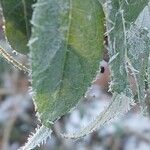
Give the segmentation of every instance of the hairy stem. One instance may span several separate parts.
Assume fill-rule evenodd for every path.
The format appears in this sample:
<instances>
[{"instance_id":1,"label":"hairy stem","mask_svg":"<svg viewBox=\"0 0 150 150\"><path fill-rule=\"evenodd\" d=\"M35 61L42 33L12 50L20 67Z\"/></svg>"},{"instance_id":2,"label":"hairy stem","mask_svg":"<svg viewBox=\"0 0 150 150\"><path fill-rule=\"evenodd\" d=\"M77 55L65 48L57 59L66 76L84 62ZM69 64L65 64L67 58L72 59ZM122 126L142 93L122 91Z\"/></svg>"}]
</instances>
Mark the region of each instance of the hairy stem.
<instances>
[{"instance_id":1,"label":"hairy stem","mask_svg":"<svg viewBox=\"0 0 150 150\"><path fill-rule=\"evenodd\" d=\"M25 72L26 73L30 73L31 72L30 69L29 69L25 66L16 60L5 50L1 47L0 48L0 53L7 62L8 62L18 69Z\"/></svg>"}]
</instances>

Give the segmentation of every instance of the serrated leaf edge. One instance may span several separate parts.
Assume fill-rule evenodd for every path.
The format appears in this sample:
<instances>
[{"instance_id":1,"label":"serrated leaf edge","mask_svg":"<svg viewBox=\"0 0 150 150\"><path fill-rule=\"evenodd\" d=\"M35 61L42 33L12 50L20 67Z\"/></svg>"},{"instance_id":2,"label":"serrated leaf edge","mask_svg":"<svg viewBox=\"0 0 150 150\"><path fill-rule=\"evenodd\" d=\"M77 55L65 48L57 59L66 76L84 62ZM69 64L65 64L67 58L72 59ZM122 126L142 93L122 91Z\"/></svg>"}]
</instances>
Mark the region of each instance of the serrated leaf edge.
<instances>
[{"instance_id":1,"label":"serrated leaf edge","mask_svg":"<svg viewBox=\"0 0 150 150\"><path fill-rule=\"evenodd\" d=\"M36 147L36 146L40 146L42 144L46 143L46 140L51 137L52 130L42 125L41 127L37 127L36 132L29 136L28 140L27 140L28 142L22 147L17 150L30 150Z\"/></svg>"}]
</instances>

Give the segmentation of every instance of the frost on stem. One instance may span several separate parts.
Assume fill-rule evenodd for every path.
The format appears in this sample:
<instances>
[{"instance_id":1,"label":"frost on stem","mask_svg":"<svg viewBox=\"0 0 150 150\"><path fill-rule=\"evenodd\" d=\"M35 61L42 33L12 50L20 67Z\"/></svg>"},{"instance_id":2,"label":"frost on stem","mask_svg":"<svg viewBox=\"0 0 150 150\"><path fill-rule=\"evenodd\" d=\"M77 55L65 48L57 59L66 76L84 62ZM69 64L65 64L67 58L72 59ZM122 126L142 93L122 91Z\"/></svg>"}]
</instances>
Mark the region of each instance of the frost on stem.
<instances>
[{"instance_id":1,"label":"frost on stem","mask_svg":"<svg viewBox=\"0 0 150 150\"><path fill-rule=\"evenodd\" d=\"M25 72L25 73L29 73L30 75L30 70L25 66L23 65L15 59L6 51L0 46L0 53L7 62L11 64L18 69Z\"/></svg>"},{"instance_id":2,"label":"frost on stem","mask_svg":"<svg viewBox=\"0 0 150 150\"><path fill-rule=\"evenodd\" d=\"M46 140L51 137L52 130L47 128L48 127L42 126L41 127L37 127L35 135L34 133L28 138L28 142L25 144L26 145L22 147L18 150L29 150L33 149L37 146L41 146L39 145L42 144L46 143Z\"/></svg>"},{"instance_id":3,"label":"frost on stem","mask_svg":"<svg viewBox=\"0 0 150 150\"><path fill-rule=\"evenodd\" d=\"M150 52L149 54L148 65L148 70L147 68L148 72L147 70L148 78L148 86L150 90Z\"/></svg>"}]
</instances>

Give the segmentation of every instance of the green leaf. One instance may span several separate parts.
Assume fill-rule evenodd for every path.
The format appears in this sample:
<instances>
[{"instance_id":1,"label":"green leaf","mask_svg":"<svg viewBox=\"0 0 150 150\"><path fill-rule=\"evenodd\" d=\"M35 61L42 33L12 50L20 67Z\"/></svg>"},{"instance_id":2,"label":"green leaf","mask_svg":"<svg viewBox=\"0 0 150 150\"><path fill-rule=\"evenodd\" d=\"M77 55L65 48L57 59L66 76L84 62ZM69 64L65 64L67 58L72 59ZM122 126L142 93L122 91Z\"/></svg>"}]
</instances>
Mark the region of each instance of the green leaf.
<instances>
[{"instance_id":1,"label":"green leaf","mask_svg":"<svg viewBox=\"0 0 150 150\"><path fill-rule=\"evenodd\" d=\"M32 37L29 42L31 52L32 70L32 85L34 93L34 99L38 115L42 122L46 127L50 127L50 124L69 111L74 107L82 97L96 75L96 72L99 68L99 64L102 59L103 52L104 28L104 14L102 8L100 4L97 0L60 0L52 1L54 0L39 0L34 6L34 11L32 21L33 26L32 31Z\"/></svg>"},{"instance_id":2,"label":"green leaf","mask_svg":"<svg viewBox=\"0 0 150 150\"><path fill-rule=\"evenodd\" d=\"M149 53L148 66L148 70L147 68L148 72L147 70L148 78L148 86L150 90L150 51Z\"/></svg>"},{"instance_id":3,"label":"green leaf","mask_svg":"<svg viewBox=\"0 0 150 150\"><path fill-rule=\"evenodd\" d=\"M128 96L132 96L128 80L128 65L127 67L128 61L128 56L127 51L128 53L127 33L130 28L131 24L135 21L143 9L148 3L149 0L122 0L113 0L109 2L111 3L106 2L104 6L105 12L107 15L106 19L107 21L107 26L108 40L109 46L108 50L109 50L110 59L115 57L116 56L110 64L111 72L112 83L111 84L111 90L119 93L124 92Z\"/></svg>"},{"instance_id":4,"label":"green leaf","mask_svg":"<svg viewBox=\"0 0 150 150\"><path fill-rule=\"evenodd\" d=\"M149 48L149 56L148 61L147 74L148 78L147 76L148 80L148 87L150 90L150 46ZM150 19L148 20L147 18L146 23L149 23L148 25L146 24L147 26L146 27L148 28L149 32L149 37L150 39ZM149 1L147 9L148 13L147 14L149 15L145 16L150 18L150 3Z\"/></svg>"},{"instance_id":5,"label":"green leaf","mask_svg":"<svg viewBox=\"0 0 150 150\"><path fill-rule=\"evenodd\" d=\"M3 11L3 13L5 20L5 34L8 40L8 41L12 47L12 48L21 53L26 54L29 52L29 48L27 47L27 43L30 37L31 28L30 21L32 14L32 4L36 1L34 0L0 0Z\"/></svg>"}]
</instances>

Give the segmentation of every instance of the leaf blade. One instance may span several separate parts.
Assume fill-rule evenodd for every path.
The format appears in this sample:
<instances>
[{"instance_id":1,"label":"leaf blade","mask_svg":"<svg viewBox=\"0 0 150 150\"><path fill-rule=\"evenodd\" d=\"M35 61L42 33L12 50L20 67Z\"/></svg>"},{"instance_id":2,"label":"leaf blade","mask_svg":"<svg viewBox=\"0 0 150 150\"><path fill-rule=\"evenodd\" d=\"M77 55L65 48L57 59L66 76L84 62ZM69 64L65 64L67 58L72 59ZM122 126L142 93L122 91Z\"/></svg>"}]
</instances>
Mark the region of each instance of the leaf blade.
<instances>
[{"instance_id":1,"label":"leaf blade","mask_svg":"<svg viewBox=\"0 0 150 150\"><path fill-rule=\"evenodd\" d=\"M90 83L93 79L99 67L99 63L102 58L103 46L104 22L104 15L101 6L97 0L92 0L78 1L61 0L57 1L47 0L47 2L39 0L34 6L35 7L33 16L32 20L33 28L32 37L29 43L31 51L32 67L32 81L33 89L35 93L35 103L37 107L38 114L42 122L45 126L49 126L49 124L57 119L63 115L76 105L81 97L85 92Z\"/></svg>"},{"instance_id":2,"label":"leaf blade","mask_svg":"<svg viewBox=\"0 0 150 150\"><path fill-rule=\"evenodd\" d=\"M110 2L111 3L106 2L106 5L103 5L105 9L105 12L108 13L107 18L106 16L107 23L107 27L108 39L109 47L108 49L110 58L116 55L117 53L117 57L110 64L111 72L112 72L111 76L112 80L111 87L111 91L120 93L122 92L126 93L127 96L132 96L132 93L129 87L128 77L127 58L128 45L127 40L126 34L130 28L131 24L134 23L140 13L148 3L148 0L139 1L139 2L132 0L128 1L120 0L122 1L116 0L115 0Z\"/></svg>"}]
</instances>

